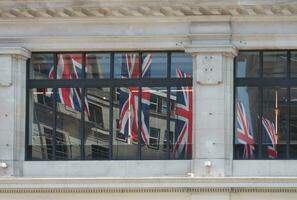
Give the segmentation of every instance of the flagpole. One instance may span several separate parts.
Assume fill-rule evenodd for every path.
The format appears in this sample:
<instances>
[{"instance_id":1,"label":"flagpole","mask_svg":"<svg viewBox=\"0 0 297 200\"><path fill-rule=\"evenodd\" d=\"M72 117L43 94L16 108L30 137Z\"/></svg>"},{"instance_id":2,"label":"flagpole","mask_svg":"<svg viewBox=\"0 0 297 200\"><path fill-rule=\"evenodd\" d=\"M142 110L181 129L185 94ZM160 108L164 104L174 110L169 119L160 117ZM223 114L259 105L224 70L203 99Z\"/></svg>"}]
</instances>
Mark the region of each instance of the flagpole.
<instances>
[{"instance_id":1,"label":"flagpole","mask_svg":"<svg viewBox=\"0 0 297 200\"><path fill-rule=\"evenodd\" d=\"M275 96L275 125L276 139L278 136L278 118L279 114L278 101L278 93L276 89Z\"/></svg>"}]
</instances>

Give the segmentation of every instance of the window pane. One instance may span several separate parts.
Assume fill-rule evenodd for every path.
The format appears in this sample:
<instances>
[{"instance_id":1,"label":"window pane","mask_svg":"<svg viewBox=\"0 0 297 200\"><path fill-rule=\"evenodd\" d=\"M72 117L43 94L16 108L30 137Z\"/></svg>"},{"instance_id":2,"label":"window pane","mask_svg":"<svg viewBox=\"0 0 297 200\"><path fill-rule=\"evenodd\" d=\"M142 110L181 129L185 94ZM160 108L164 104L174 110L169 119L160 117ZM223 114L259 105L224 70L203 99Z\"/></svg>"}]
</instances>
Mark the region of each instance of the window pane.
<instances>
[{"instance_id":1,"label":"window pane","mask_svg":"<svg viewBox=\"0 0 297 200\"><path fill-rule=\"evenodd\" d=\"M138 150L138 114L137 116L138 110L138 101L139 89L135 87L121 87L115 89L116 94L115 97L113 112L113 126L114 124L113 131L113 159L131 160L139 159Z\"/></svg>"},{"instance_id":2,"label":"window pane","mask_svg":"<svg viewBox=\"0 0 297 200\"><path fill-rule=\"evenodd\" d=\"M181 53L172 53L171 56L171 76L172 78L177 77L179 77L177 73L177 70L179 70L183 72L188 74L191 78L192 76L192 56L189 54L184 53L180 52Z\"/></svg>"},{"instance_id":3,"label":"window pane","mask_svg":"<svg viewBox=\"0 0 297 200\"><path fill-rule=\"evenodd\" d=\"M192 93L192 87L172 87L170 93L171 91L170 101L173 101L174 108L174 112L171 113L170 118L170 129L173 133L173 150L170 154L171 159L192 159L192 145L193 125L192 114L193 116L192 108L193 104Z\"/></svg>"},{"instance_id":4,"label":"window pane","mask_svg":"<svg viewBox=\"0 0 297 200\"><path fill-rule=\"evenodd\" d=\"M53 54L32 54L31 58L30 69L30 78L33 79L54 79L54 59Z\"/></svg>"},{"instance_id":5,"label":"window pane","mask_svg":"<svg viewBox=\"0 0 297 200\"><path fill-rule=\"evenodd\" d=\"M68 80L73 79L81 79L82 77L82 58L81 54L58 54L57 57L57 79L64 79Z\"/></svg>"},{"instance_id":6,"label":"window pane","mask_svg":"<svg viewBox=\"0 0 297 200\"><path fill-rule=\"evenodd\" d=\"M155 159L153 160L162 159L167 159L166 147L165 150L160 144L164 143L164 135L166 131L167 121L167 111L163 112L161 111L162 103L162 99L167 99L167 89L159 87L159 88L153 87L155 88L142 88L142 104L141 108L142 120L142 130L141 128L142 143L143 145L141 149L141 159ZM150 104L155 100L154 99L158 100L154 102L156 105L151 107Z\"/></svg>"},{"instance_id":7,"label":"window pane","mask_svg":"<svg viewBox=\"0 0 297 200\"><path fill-rule=\"evenodd\" d=\"M236 58L236 77L241 78L248 77L246 78L253 77L259 77L259 52L240 52L238 56Z\"/></svg>"},{"instance_id":8,"label":"window pane","mask_svg":"<svg viewBox=\"0 0 297 200\"><path fill-rule=\"evenodd\" d=\"M142 77L145 78L158 78L167 77L167 53L143 53L142 56Z\"/></svg>"},{"instance_id":9,"label":"window pane","mask_svg":"<svg viewBox=\"0 0 297 200\"><path fill-rule=\"evenodd\" d=\"M86 99L88 104L89 110L89 115L85 115L85 158L92 160L104 160L109 159L109 142L110 132L109 121L110 99L110 88L90 88L86 90Z\"/></svg>"},{"instance_id":10,"label":"window pane","mask_svg":"<svg viewBox=\"0 0 297 200\"><path fill-rule=\"evenodd\" d=\"M296 51L292 51L291 54L291 59L290 57L291 63L291 77L297 77L297 53Z\"/></svg>"},{"instance_id":11,"label":"window pane","mask_svg":"<svg viewBox=\"0 0 297 200\"><path fill-rule=\"evenodd\" d=\"M126 78L137 79L139 78L139 74L140 62L139 55L140 54L131 52L132 53L116 53L114 57L114 69L115 73L114 77L117 78Z\"/></svg>"},{"instance_id":12,"label":"window pane","mask_svg":"<svg viewBox=\"0 0 297 200\"><path fill-rule=\"evenodd\" d=\"M258 157L257 153L258 151L258 145L259 123L260 116L259 113L259 95L258 88L254 87L236 87L235 114L235 158L240 159L253 159Z\"/></svg>"},{"instance_id":13,"label":"window pane","mask_svg":"<svg viewBox=\"0 0 297 200\"><path fill-rule=\"evenodd\" d=\"M288 130L288 122L289 116L287 88L280 88L274 87L272 88L263 88L263 107L262 130L262 158L273 158L271 159L279 158L286 158L286 149Z\"/></svg>"},{"instance_id":14,"label":"window pane","mask_svg":"<svg viewBox=\"0 0 297 200\"><path fill-rule=\"evenodd\" d=\"M80 134L81 112L81 88L58 88L57 93L56 99L57 103L56 136L56 153L55 155L57 160L62 159L60 160L75 159L80 159L80 147L81 141ZM86 114L89 111L85 110Z\"/></svg>"},{"instance_id":15,"label":"window pane","mask_svg":"<svg viewBox=\"0 0 297 200\"><path fill-rule=\"evenodd\" d=\"M29 139L28 150L27 155L30 160L53 160L52 135L54 114L53 109L53 104L54 104L52 96L52 88L35 88L30 90L30 110L29 115L30 119L29 130Z\"/></svg>"},{"instance_id":16,"label":"window pane","mask_svg":"<svg viewBox=\"0 0 297 200\"><path fill-rule=\"evenodd\" d=\"M263 76L266 77L286 77L287 73L287 55L286 51L274 51L270 52L263 52Z\"/></svg>"},{"instance_id":17,"label":"window pane","mask_svg":"<svg viewBox=\"0 0 297 200\"><path fill-rule=\"evenodd\" d=\"M110 54L98 53L90 53L85 55L87 60L86 63L86 74L87 78L98 78L103 79L103 78L107 79L110 78Z\"/></svg>"}]
</instances>

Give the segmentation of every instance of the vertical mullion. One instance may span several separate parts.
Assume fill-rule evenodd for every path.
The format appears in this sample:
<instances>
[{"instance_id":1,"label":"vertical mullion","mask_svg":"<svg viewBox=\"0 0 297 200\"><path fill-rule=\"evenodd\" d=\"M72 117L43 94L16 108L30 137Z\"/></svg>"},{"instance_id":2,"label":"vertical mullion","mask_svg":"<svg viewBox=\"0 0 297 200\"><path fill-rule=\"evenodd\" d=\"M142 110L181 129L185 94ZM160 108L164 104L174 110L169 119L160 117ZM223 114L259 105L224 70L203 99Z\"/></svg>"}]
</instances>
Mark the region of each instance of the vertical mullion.
<instances>
[{"instance_id":1,"label":"vertical mullion","mask_svg":"<svg viewBox=\"0 0 297 200\"><path fill-rule=\"evenodd\" d=\"M291 131L291 121L290 123L291 115L291 94L290 87L287 87L287 94L288 94L287 96L288 100L286 104L288 104L285 106L288 106L288 122L287 127L288 125L288 131L286 135L287 135L286 150L286 158L289 159L290 157L290 147Z\"/></svg>"},{"instance_id":2,"label":"vertical mullion","mask_svg":"<svg viewBox=\"0 0 297 200\"><path fill-rule=\"evenodd\" d=\"M290 151L291 129L291 87L288 87L287 92L288 90L288 99L287 103L289 115L288 113L288 125L287 142L287 154L286 156L289 160L290 156ZM291 51L287 51L287 71L288 69L287 76L289 80L291 77Z\"/></svg>"},{"instance_id":3,"label":"vertical mullion","mask_svg":"<svg viewBox=\"0 0 297 200\"><path fill-rule=\"evenodd\" d=\"M84 87L80 87L82 88L78 88L82 91L81 94L81 113L80 130L80 140L81 138L80 145L80 159L83 160L85 159L85 124L85 104L86 88ZM82 79L85 79L86 77L86 55L84 52L82 55Z\"/></svg>"},{"instance_id":4,"label":"vertical mullion","mask_svg":"<svg viewBox=\"0 0 297 200\"><path fill-rule=\"evenodd\" d=\"M25 138L25 160L28 160L28 154L29 136L29 122L30 124L29 117L29 104L30 106L29 98L30 100L29 95L30 95L29 90L30 89L29 86L30 67L30 59L27 59L26 66L26 101L25 103L26 107L26 111L25 124L26 122L25 129L25 133L26 131ZM32 150L32 147L31 148Z\"/></svg>"},{"instance_id":5,"label":"vertical mullion","mask_svg":"<svg viewBox=\"0 0 297 200\"><path fill-rule=\"evenodd\" d=\"M111 87L110 90L110 102L109 119L109 128L110 132L109 133L109 160L112 160L113 150L113 110L114 104L113 106L114 98L115 87ZM110 79L113 79L114 77L114 53L111 53L110 58Z\"/></svg>"},{"instance_id":6,"label":"vertical mullion","mask_svg":"<svg viewBox=\"0 0 297 200\"><path fill-rule=\"evenodd\" d=\"M141 88L138 84L137 89L138 87L138 109L137 113L138 117L138 128L137 132L138 138L138 159L141 160L141 141L142 143L141 136L141 132L142 124L141 120L142 104L142 86ZM139 52L139 81L142 80L142 54L143 53Z\"/></svg>"},{"instance_id":7,"label":"vertical mullion","mask_svg":"<svg viewBox=\"0 0 297 200\"><path fill-rule=\"evenodd\" d=\"M259 154L258 158L261 159L262 157L262 140L263 130L262 125L263 109L264 100L263 97L263 86L261 86L259 87L260 91L260 112L259 127L260 131L258 132L260 133L258 137L259 145L258 143L259 147L258 154L259 152ZM263 62L264 58L263 57L263 51L260 51L260 60L259 58L260 66L260 77L263 78L263 64L264 66Z\"/></svg>"},{"instance_id":8,"label":"vertical mullion","mask_svg":"<svg viewBox=\"0 0 297 200\"><path fill-rule=\"evenodd\" d=\"M235 56L233 66L234 69L233 72L233 81L234 79L233 84L233 159L239 159L239 157L236 157L236 145L235 147L236 135L235 131L236 121L235 122L236 115L235 107L236 101L236 86L237 88L236 81L236 68L237 60Z\"/></svg>"},{"instance_id":9,"label":"vertical mullion","mask_svg":"<svg viewBox=\"0 0 297 200\"><path fill-rule=\"evenodd\" d=\"M54 87L52 88L54 93L53 96L54 96L53 101L53 110L54 116L53 123L53 127L52 144L52 160L55 160L56 158L56 132L57 116L57 103L56 99L58 91L58 88L56 87ZM57 54L56 52L54 55L54 72L55 72L54 77L55 81L57 78L57 65L58 61Z\"/></svg>"},{"instance_id":10,"label":"vertical mullion","mask_svg":"<svg viewBox=\"0 0 297 200\"><path fill-rule=\"evenodd\" d=\"M166 158L169 159L170 159L170 87L167 87L167 106L166 127L166 133L167 131L166 138L167 142L166 149ZM171 52L167 53L167 78L170 78L171 74Z\"/></svg>"}]
</instances>

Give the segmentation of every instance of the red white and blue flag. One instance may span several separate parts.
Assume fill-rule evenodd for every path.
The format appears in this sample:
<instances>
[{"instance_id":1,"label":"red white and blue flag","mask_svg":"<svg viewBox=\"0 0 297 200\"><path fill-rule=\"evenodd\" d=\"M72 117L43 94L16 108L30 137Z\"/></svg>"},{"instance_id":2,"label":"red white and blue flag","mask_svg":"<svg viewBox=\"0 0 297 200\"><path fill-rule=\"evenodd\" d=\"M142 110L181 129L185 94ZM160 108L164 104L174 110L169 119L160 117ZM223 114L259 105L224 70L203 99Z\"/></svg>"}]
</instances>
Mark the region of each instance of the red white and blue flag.
<instances>
[{"instance_id":1,"label":"red white and blue flag","mask_svg":"<svg viewBox=\"0 0 297 200\"><path fill-rule=\"evenodd\" d=\"M267 133L269 140L269 146L267 146L267 156L270 158L277 158L277 151L276 147L277 143L277 135L276 130L274 124L274 123L267 119L263 117L262 118L262 124L264 128L266 133Z\"/></svg>"},{"instance_id":2,"label":"red white and blue flag","mask_svg":"<svg viewBox=\"0 0 297 200\"><path fill-rule=\"evenodd\" d=\"M70 55L65 55L59 54L58 56L57 73L57 79L64 79L68 80L73 79L80 79L82 76L82 72L81 57L78 57ZM78 111L81 111L81 94L82 96L81 88L58 88L57 90L56 97L56 101L61 103L68 107ZM85 107L84 110L85 112L88 117L90 116L89 108L87 99L85 97L84 102ZM49 73L49 79L53 79L54 77L54 72L53 68L52 68Z\"/></svg>"},{"instance_id":3,"label":"red white and blue flag","mask_svg":"<svg viewBox=\"0 0 297 200\"><path fill-rule=\"evenodd\" d=\"M183 87L177 87L176 96L176 108L175 112L176 116L175 133L175 140L176 142L174 148L174 157L177 158L183 158L190 159L192 155L192 108L193 104L192 95L192 87L190 86L187 86ZM191 76L177 69L176 71L178 79L179 78L188 78Z\"/></svg>"},{"instance_id":4,"label":"red white and blue flag","mask_svg":"<svg viewBox=\"0 0 297 200\"><path fill-rule=\"evenodd\" d=\"M254 149L255 151L254 145L254 141L252 132L250 128L250 123L247 117L246 112L244 106L241 102L237 102L236 105L236 112L237 132L237 139L239 143L244 145L243 155L243 159L249 159L254 158Z\"/></svg>"},{"instance_id":5,"label":"red white and blue flag","mask_svg":"<svg viewBox=\"0 0 297 200\"><path fill-rule=\"evenodd\" d=\"M118 97L120 106L119 129L120 131L127 139L130 135L133 142L138 142L138 130L139 118L138 114L139 106L138 102L139 100L139 91L137 87L133 87L125 88L121 87L118 91ZM149 144L149 120L150 98L151 94L149 89L142 88L141 99L141 137L142 141L141 142L147 145ZM140 74L139 71L139 55L136 53L127 53L124 57L122 66L121 73L122 78L138 78ZM144 59L142 65L142 70L141 75L144 79L150 77L150 65L152 61L152 57L149 53Z\"/></svg>"}]
</instances>

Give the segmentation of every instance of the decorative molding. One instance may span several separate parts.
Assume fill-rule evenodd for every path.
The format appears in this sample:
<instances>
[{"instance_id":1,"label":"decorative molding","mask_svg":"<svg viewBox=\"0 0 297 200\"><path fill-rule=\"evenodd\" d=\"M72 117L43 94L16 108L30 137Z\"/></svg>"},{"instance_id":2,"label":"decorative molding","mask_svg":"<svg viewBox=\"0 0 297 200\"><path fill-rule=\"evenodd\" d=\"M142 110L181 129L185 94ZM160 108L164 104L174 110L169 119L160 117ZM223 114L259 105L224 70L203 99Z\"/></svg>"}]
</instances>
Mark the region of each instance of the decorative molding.
<instances>
[{"instance_id":1,"label":"decorative molding","mask_svg":"<svg viewBox=\"0 0 297 200\"><path fill-rule=\"evenodd\" d=\"M146 193L167 192L186 193L205 192L209 193L216 192L233 193L237 192L272 193L276 192L297 193L297 178L278 178L274 177L268 178L194 178L190 177L168 178L162 178L2 178L0 181L0 193L103 193Z\"/></svg>"},{"instance_id":2,"label":"decorative molding","mask_svg":"<svg viewBox=\"0 0 297 200\"><path fill-rule=\"evenodd\" d=\"M217 16L253 16L296 16L297 12L297 3L290 1L261 1L251 0L243 2L235 0L221 1L217 0L211 1L204 1L190 0L182 2L176 0L159 2L161 1L144 1L128 0L118 1L114 0L106 1L93 0L83 1L72 0L66 1L61 0L51 1L42 1L32 0L26 1L26 6L24 6L24 1L19 0L12 3L4 0L0 2L0 19L45 19L68 18L88 18L93 17L98 18L102 18L117 17L115 18L131 17L135 18L142 17L177 17L200 16L208 16L212 15Z\"/></svg>"}]
</instances>

